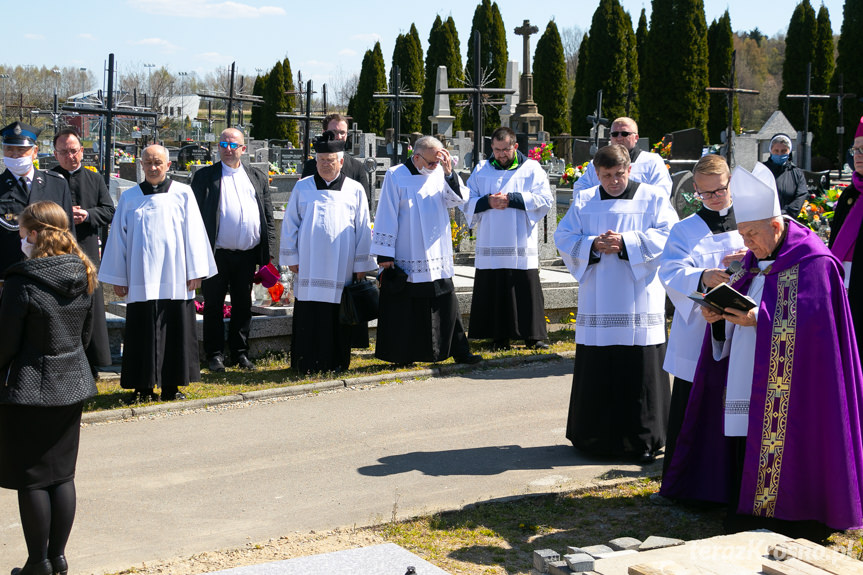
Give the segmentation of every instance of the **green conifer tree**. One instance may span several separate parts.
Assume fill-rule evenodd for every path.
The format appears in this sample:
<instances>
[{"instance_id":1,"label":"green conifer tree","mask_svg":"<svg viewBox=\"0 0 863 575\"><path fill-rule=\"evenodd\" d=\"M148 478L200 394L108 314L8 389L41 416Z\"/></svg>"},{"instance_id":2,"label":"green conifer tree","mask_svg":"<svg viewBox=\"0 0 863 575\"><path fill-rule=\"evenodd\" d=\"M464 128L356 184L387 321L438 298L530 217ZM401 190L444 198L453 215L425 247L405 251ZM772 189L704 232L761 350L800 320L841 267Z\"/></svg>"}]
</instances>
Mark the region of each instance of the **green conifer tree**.
<instances>
[{"instance_id":1,"label":"green conifer tree","mask_svg":"<svg viewBox=\"0 0 863 575\"><path fill-rule=\"evenodd\" d=\"M267 88L267 94L265 98L268 104L267 109L269 117L268 120L272 127L270 133L270 137L276 139L288 139L288 130L287 121L276 118L276 113L291 113L287 108L286 96L284 93L284 86L285 80L283 67L281 62L276 62L273 68L270 72L266 86Z\"/></svg>"},{"instance_id":2,"label":"green conifer tree","mask_svg":"<svg viewBox=\"0 0 863 575\"><path fill-rule=\"evenodd\" d=\"M374 93L387 92L387 84L385 66L379 41L375 43L374 48L365 52L357 85L357 91L351 102L351 114L357 123L359 128L366 132L373 132L379 135L383 135L386 122L386 106L383 100L374 98Z\"/></svg>"},{"instance_id":3,"label":"green conifer tree","mask_svg":"<svg viewBox=\"0 0 863 575\"><path fill-rule=\"evenodd\" d=\"M817 23L815 11L808 0L802 0L795 8L791 16L785 41L786 49L782 72L783 85L779 95L778 107L797 130L802 130L804 126L804 103L801 99L790 100L786 96L790 94L805 94L807 82L807 64L812 63L814 72L815 50L815 45L817 30Z\"/></svg>"},{"instance_id":4,"label":"green conifer tree","mask_svg":"<svg viewBox=\"0 0 863 575\"><path fill-rule=\"evenodd\" d=\"M578 63L576 69L574 90L570 110L571 133L574 135L582 135L588 133L585 124L586 120L586 116L592 113L592 109L587 102L585 82L585 71L587 66L589 45L589 33L584 33L579 49L578 56Z\"/></svg>"},{"instance_id":5,"label":"green conifer tree","mask_svg":"<svg viewBox=\"0 0 863 575\"><path fill-rule=\"evenodd\" d=\"M721 18L712 22L708 30L709 76L709 85L717 87L723 87L728 85L733 51L733 35L728 9ZM709 94L708 135L708 141L713 144L720 143L722 131L727 129L728 100L726 94L720 93ZM734 115L733 126L736 132L740 128L739 110L737 104L737 97L734 95Z\"/></svg>"},{"instance_id":6,"label":"green conifer tree","mask_svg":"<svg viewBox=\"0 0 863 575\"><path fill-rule=\"evenodd\" d=\"M537 42L533 61L534 89L535 99L539 113L544 116L544 129L554 136L569 130L567 102L566 65L561 38L556 24L553 20L548 23L545 31Z\"/></svg>"},{"instance_id":7,"label":"green conifer tree","mask_svg":"<svg viewBox=\"0 0 863 575\"><path fill-rule=\"evenodd\" d=\"M392 59L392 66L399 66L402 88L422 95L424 85L422 51L416 28L412 23L410 33L397 36ZM422 130L421 116L422 112L422 102L418 100L406 100L402 108L401 121L401 130L403 134Z\"/></svg>"},{"instance_id":8,"label":"green conifer tree","mask_svg":"<svg viewBox=\"0 0 863 575\"><path fill-rule=\"evenodd\" d=\"M256 139L268 139L268 126L265 117L266 110L265 109L266 104L259 106L253 106L251 114L251 121L253 128L253 134ZM265 99L266 95L266 75L263 76L259 75L256 78L253 88L252 94Z\"/></svg>"},{"instance_id":9,"label":"green conifer tree","mask_svg":"<svg viewBox=\"0 0 863 575\"><path fill-rule=\"evenodd\" d=\"M644 63L646 60L646 49L648 34L648 22L646 16L646 12L644 8L642 8L637 27L636 34L636 48L639 73L639 77L643 79L645 72L644 67Z\"/></svg>"},{"instance_id":10,"label":"green conifer tree","mask_svg":"<svg viewBox=\"0 0 863 575\"><path fill-rule=\"evenodd\" d=\"M816 20L816 31L815 54L813 65L812 92L821 94L828 93L835 67L834 56L833 31L828 9L822 4L818 12ZM812 130L815 135L813 145L813 154L829 158L834 157L837 145L835 130L836 124L835 113L832 118L828 115L828 110L836 110L835 100L829 102L821 101L813 101L811 115L816 128Z\"/></svg>"},{"instance_id":11,"label":"green conifer tree","mask_svg":"<svg viewBox=\"0 0 863 575\"><path fill-rule=\"evenodd\" d=\"M285 103L285 112L289 114L295 112L296 102L296 95L288 92L293 92L296 90L292 74L290 62L287 56L283 59L282 64L284 79ZM290 139L294 146L299 146L299 139L298 122L294 119L285 121L288 134L288 139Z\"/></svg>"},{"instance_id":12,"label":"green conifer tree","mask_svg":"<svg viewBox=\"0 0 863 575\"><path fill-rule=\"evenodd\" d=\"M831 82L831 92L838 93L838 85L841 78L844 93L856 93L858 98L844 100L843 117L844 135L842 135L843 157L846 149L852 145L857 126L863 113L863 104L859 100L863 92L863 58L860 58L859 33L863 26L863 0L846 0L844 4L842 26L837 48L838 53L834 73ZM833 125L838 125L838 119Z\"/></svg>"},{"instance_id":13,"label":"green conifer tree","mask_svg":"<svg viewBox=\"0 0 863 575\"><path fill-rule=\"evenodd\" d=\"M483 74L491 80L487 87L503 88L506 78L506 64L508 60L508 55L506 39L506 30L497 3L493 3L489 0L482 0L475 10L467 50L468 55L465 70L465 76L470 77L473 84L484 79L474 78L474 59L473 38L475 30L480 32L480 66ZM490 109L485 109L484 114L484 134L490 134L499 124L499 117ZM473 129L473 119L469 110L463 115L462 124L463 129L469 130Z\"/></svg>"},{"instance_id":14,"label":"green conifer tree","mask_svg":"<svg viewBox=\"0 0 863 575\"><path fill-rule=\"evenodd\" d=\"M460 87L463 82L463 69L461 63L461 58L459 41L452 16L443 22L438 15L433 24L429 35L425 63L425 79L423 95L422 128L423 132L428 134L431 130L431 124L428 118L433 113L436 84L436 77L438 66L447 66L448 87ZM452 115L458 118L461 113L456 104L459 99L457 96L450 96L450 108Z\"/></svg>"},{"instance_id":15,"label":"green conifer tree","mask_svg":"<svg viewBox=\"0 0 863 575\"><path fill-rule=\"evenodd\" d=\"M642 79L640 93L641 112L639 120L639 133L656 141L668 132L688 128L698 128L707 136L708 99L706 89L708 82L707 26L705 19L703 0L652 0L652 9L646 53L645 74Z\"/></svg>"}]
</instances>

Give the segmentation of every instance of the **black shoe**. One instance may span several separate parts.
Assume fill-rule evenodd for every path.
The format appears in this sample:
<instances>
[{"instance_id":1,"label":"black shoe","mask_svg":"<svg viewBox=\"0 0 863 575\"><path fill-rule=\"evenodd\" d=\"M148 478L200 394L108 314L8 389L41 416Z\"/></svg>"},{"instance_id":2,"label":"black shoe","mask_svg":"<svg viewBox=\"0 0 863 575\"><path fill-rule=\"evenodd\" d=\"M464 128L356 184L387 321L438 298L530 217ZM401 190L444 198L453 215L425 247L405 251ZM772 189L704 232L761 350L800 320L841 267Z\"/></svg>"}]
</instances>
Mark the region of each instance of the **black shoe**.
<instances>
[{"instance_id":1,"label":"black shoe","mask_svg":"<svg viewBox=\"0 0 863 575\"><path fill-rule=\"evenodd\" d=\"M471 354L469 353L466 355L453 358L455 362L461 364L470 364L468 365L476 364L482 361L483 357L479 354Z\"/></svg>"},{"instance_id":2,"label":"black shoe","mask_svg":"<svg viewBox=\"0 0 863 575\"><path fill-rule=\"evenodd\" d=\"M53 575L53 568L51 563L47 558L37 563L27 563L21 568L13 568L10 575Z\"/></svg>"},{"instance_id":3,"label":"black shoe","mask_svg":"<svg viewBox=\"0 0 863 575\"><path fill-rule=\"evenodd\" d=\"M510 339L502 339L500 340L494 340L492 344L492 351L502 351L511 349Z\"/></svg>"},{"instance_id":4,"label":"black shoe","mask_svg":"<svg viewBox=\"0 0 863 575\"><path fill-rule=\"evenodd\" d=\"M239 368L246 370L254 371L256 369L254 363L250 361L246 354L239 354L233 357L237 358L228 365L240 367Z\"/></svg>"},{"instance_id":5,"label":"black shoe","mask_svg":"<svg viewBox=\"0 0 863 575\"><path fill-rule=\"evenodd\" d=\"M167 392L163 392L160 397L161 401L179 401L186 400L187 396L183 393L179 391L175 391L173 392L169 391Z\"/></svg>"},{"instance_id":6,"label":"black shoe","mask_svg":"<svg viewBox=\"0 0 863 575\"><path fill-rule=\"evenodd\" d=\"M541 340L526 340L525 342L526 348L531 349L541 350L545 350L549 349L549 345L545 341Z\"/></svg>"},{"instance_id":7,"label":"black shoe","mask_svg":"<svg viewBox=\"0 0 863 575\"><path fill-rule=\"evenodd\" d=\"M210 372L216 373L225 372L226 368L224 364L223 359L221 355L214 355L208 360L208 365Z\"/></svg>"},{"instance_id":8,"label":"black shoe","mask_svg":"<svg viewBox=\"0 0 863 575\"><path fill-rule=\"evenodd\" d=\"M50 559L51 564L53 568L53 575L67 575L68 571L68 566L67 561L64 555L60 555Z\"/></svg>"},{"instance_id":9,"label":"black shoe","mask_svg":"<svg viewBox=\"0 0 863 575\"><path fill-rule=\"evenodd\" d=\"M646 450L637 457L638 463L643 464L650 464L656 461L658 453L658 450Z\"/></svg>"}]
</instances>

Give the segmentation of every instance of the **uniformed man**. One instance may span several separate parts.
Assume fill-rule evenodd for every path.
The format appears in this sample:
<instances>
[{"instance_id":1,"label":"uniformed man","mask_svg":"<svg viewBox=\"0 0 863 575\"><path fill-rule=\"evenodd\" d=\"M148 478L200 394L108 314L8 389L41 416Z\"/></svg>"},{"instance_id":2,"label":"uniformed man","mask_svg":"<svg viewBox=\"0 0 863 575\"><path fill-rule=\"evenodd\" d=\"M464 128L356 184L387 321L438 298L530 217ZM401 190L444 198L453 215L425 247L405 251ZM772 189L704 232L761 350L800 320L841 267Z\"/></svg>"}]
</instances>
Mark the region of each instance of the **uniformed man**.
<instances>
[{"instance_id":1,"label":"uniformed man","mask_svg":"<svg viewBox=\"0 0 863 575\"><path fill-rule=\"evenodd\" d=\"M20 122L15 122L0 130L2 140L4 161L6 169L0 175L0 280L9 266L26 258L21 251L21 242L18 232L17 217L27 205L43 200L52 201L60 205L67 213L69 217L70 229L74 232L71 194L66 180L58 174L34 169L34 161L38 155L37 139L41 130Z\"/></svg>"},{"instance_id":2,"label":"uniformed man","mask_svg":"<svg viewBox=\"0 0 863 575\"><path fill-rule=\"evenodd\" d=\"M101 260L99 237L103 228L108 227L116 210L103 177L96 172L83 168L83 143L76 128L69 127L58 130L54 138L54 155L60 165L50 170L63 176L68 182L72 199L73 216L77 240L81 248L94 264L98 267ZM104 307L104 298L101 285L96 288L93 333L86 353L95 377L97 374L96 366L104 366L112 364Z\"/></svg>"}]
</instances>

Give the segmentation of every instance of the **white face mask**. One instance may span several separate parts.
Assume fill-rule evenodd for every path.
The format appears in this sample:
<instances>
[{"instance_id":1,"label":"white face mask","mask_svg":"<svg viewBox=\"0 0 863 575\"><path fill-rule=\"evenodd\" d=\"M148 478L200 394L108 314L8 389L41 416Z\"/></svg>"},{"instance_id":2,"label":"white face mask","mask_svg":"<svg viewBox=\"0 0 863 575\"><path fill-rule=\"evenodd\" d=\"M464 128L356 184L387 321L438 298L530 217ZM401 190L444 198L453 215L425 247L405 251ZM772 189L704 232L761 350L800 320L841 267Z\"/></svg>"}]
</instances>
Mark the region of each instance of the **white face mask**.
<instances>
[{"instance_id":1,"label":"white face mask","mask_svg":"<svg viewBox=\"0 0 863 575\"><path fill-rule=\"evenodd\" d=\"M28 174L33 169L33 157L28 155L20 158L4 157L3 160L6 167L13 174L18 177Z\"/></svg>"},{"instance_id":2,"label":"white face mask","mask_svg":"<svg viewBox=\"0 0 863 575\"><path fill-rule=\"evenodd\" d=\"M33 250L35 246L27 241L26 237L21 238L21 250L27 258L30 258Z\"/></svg>"},{"instance_id":3,"label":"white face mask","mask_svg":"<svg viewBox=\"0 0 863 575\"><path fill-rule=\"evenodd\" d=\"M427 167L423 167L418 170L422 175L426 175L427 176L432 174L435 170Z\"/></svg>"}]
</instances>

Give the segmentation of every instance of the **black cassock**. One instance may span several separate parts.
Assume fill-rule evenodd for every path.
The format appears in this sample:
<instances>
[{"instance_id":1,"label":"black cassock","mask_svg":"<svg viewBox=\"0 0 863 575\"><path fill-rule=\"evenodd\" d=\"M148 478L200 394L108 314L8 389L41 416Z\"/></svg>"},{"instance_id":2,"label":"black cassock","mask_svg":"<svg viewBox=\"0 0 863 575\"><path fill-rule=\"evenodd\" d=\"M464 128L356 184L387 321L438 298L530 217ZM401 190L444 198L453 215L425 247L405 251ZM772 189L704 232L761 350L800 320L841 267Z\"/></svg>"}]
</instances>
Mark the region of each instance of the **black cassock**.
<instances>
[{"instance_id":1,"label":"black cassock","mask_svg":"<svg viewBox=\"0 0 863 575\"><path fill-rule=\"evenodd\" d=\"M82 167L71 174L59 165L51 170L66 179L69 185L73 206L79 206L88 211L88 218L84 222L75 225L75 233L80 247L98 268L101 262L100 239L103 230L107 231L107 226L111 223L115 210L114 205L102 175ZM86 352L90 364L94 366L106 366L112 363L105 313L103 289L101 283L94 294L97 304L94 310L93 336Z\"/></svg>"}]
</instances>

